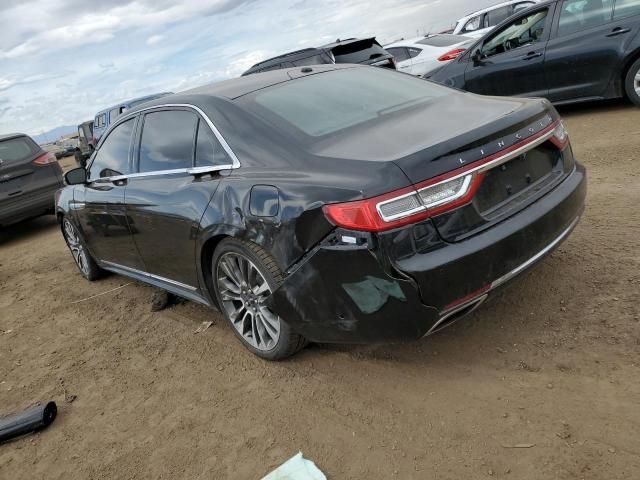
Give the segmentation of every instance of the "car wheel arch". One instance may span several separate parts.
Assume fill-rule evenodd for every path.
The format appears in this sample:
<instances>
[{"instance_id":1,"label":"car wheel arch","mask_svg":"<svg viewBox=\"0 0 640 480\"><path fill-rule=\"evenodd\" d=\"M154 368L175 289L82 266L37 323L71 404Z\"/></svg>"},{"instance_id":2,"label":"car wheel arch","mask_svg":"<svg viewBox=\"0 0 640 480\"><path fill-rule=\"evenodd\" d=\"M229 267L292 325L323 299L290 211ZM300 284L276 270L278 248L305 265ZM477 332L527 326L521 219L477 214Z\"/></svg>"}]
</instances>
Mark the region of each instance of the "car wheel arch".
<instances>
[{"instance_id":1,"label":"car wheel arch","mask_svg":"<svg viewBox=\"0 0 640 480\"><path fill-rule=\"evenodd\" d=\"M624 95L624 83L627 75L630 69L640 58L640 47L638 47L632 54L628 55L624 62L623 68L621 70L621 74L619 79L621 83L621 87L622 95Z\"/></svg>"}]
</instances>

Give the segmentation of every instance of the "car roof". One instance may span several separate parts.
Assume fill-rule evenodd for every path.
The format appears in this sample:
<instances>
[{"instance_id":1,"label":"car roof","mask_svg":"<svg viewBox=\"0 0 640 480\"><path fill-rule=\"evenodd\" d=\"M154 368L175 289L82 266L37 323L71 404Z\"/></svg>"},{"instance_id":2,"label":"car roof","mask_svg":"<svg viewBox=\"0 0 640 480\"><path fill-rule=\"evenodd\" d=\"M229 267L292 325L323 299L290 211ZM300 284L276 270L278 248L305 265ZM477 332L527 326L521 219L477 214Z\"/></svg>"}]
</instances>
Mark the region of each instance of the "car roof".
<instances>
[{"instance_id":1,"label":"car roof","mask_svg":"<svg viewBox=\"0 0 640 480\"><path fill-rule=\"evenodd\" d=\"M152 101L152 103L170 103L170 100L175 97L189 95L206 95L224 98L232 100L258 90L289 81L298 78L302 69L312 68L314 71L308 74L320 74L329 71L350 68L360 68L356 65L346 64L326 64L301 67L295 67L258 73L247 76L231 79L195 88L190 90Z\"/></svg>"},{"instance_id":2,"label":"car roof","mask_svg":"<svg viewBox=\"0 0 640 480\"><path fill-rule=\"evenodd\" d=\"M0 135L0 141L3 141L21 137L29 137L29 136L23 133L11 133L9 134L4 134Z\"/></svg>"},{"instance_id":3,"label":"car roof","mask_svg":"<svg viewBox=\"0 0 640 480\"><path fill-rule=\"evenodd\" d=\"M138 97L133 98L125 101L114 104L107 108L105 108L97 112L95 116L97 116L101 114L109 111L116 108L128 105L132 103L137 103L154 100L154 99L163 97L171 94L174 92L159 92L161 93L152 94L144 96Z\"/></svg>"},{"instance_id":4,"label":"car roof","mask_svg":"<svg viewBox=\"0 0 640 480\"><path fill-rule=\"evenodd\" d=\"M459 21L462 21L478 15L484 13L489 12L496 9L516 3L524 2L529 1L536 3L540 3L540 0L507 0L509 1L504 1L483 9L478 10L468 14L461 18Z\"/></svg>"}]
</instances>

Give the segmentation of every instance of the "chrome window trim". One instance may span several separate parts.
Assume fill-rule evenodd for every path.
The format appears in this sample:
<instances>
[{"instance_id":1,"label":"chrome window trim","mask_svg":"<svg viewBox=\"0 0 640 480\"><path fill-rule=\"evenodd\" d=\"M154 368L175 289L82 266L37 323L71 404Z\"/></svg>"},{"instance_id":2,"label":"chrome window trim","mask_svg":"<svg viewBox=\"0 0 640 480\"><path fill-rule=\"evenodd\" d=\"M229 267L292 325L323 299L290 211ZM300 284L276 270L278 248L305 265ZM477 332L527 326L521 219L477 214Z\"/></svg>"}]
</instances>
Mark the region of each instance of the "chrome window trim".
<instances>
[{"instance_id":1,"label":"chrome window trim","mask_svg":"<svg viewBox=\"0 0 640 480\"><path fill-rule=\"evenodd\" d=\"M197 288L183 283L160 276L125 266L116 263L102 260L102 263L108 266L126 271L146 277L157 280L177 286L181 288L190 290L191 291L197 291Z\"/></svg>"},{"instance_id":2,"label":"chrome window trim","mask_svg":"<svg viewBox=\"0 0 640 480\"><path fill-rule=\"evenodd\" d=\"M124 175L120 175L108 177L102 177L91 182L92 183L110 183L135 178L140 178L161 176L179 174L200 175L225 170L229 170L235 168L229 164L227 165L213 166L195 167L176 169L152 171L151 172L133 173Z\"/></svg>"},{"instance_id":3,"label":"chrome window trim","mask_svg":"<svg viewBox=\"0 0 640 480\"><path fill-rule=\"evenodd\" d=\"M196 105L185 103L168 103L164 104L151 106L119 115L116 122L112 124L108 131L104 133L99 145L94 152L98 152L109 133L119 125L124 122L144 112L166 108L185 108L193 110L203 118L232 161L231 165L199 167L194 167L183 169L166 170L138 173L133 173L124 175L109 177L103 177L95 180L100 180L105 179L107 182L115 179L115 181L127 178L135 178L140 176L163 175L179 173L199 174L213 172L221 170L236 169L241 167L239 160L225 139L205 112ZM89 170L93 162L93 157L87 168Z\"/></svg>"}]
</instances>

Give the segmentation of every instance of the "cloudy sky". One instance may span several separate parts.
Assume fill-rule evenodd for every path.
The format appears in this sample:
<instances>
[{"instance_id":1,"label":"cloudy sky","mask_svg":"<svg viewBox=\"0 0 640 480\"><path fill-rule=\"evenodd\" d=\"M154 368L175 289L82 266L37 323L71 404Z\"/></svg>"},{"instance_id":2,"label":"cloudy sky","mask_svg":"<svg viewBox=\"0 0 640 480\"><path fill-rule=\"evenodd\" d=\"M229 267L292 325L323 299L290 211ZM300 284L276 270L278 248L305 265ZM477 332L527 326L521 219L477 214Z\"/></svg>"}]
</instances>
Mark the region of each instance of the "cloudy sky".
<instances>
[{"instance_id":1,"label":"cloudy sky","mask_svg":"<svg viewBox=\"0 0 640 480\"><path fill-rule=\"evenodd\" d=\"M19 131L34 135L61 125L73 125L92 118L97 111L125 99L161 91L178 91L236 76L259 60L290 50L321 45L340 37L376 36L383 43L445 28L461 16L498 0L129 0L24 0L20 1L0 0L0 133Z\"/></svg>"}]
</instances>

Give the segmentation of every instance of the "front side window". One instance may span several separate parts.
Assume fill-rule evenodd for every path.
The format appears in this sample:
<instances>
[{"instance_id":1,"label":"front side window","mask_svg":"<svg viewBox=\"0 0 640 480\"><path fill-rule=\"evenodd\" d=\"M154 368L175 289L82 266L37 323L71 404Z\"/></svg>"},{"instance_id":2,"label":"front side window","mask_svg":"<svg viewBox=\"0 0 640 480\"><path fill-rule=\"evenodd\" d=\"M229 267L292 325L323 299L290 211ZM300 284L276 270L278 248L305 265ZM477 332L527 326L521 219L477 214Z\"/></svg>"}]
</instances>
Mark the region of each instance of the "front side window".
<instances>
[{"instance_id":1,"label":"front side window","mask_svg":"<svg viewBox=\"0 0 640 480\"><path fill-rule=\"evenodd\" d=\"M559 22L558 36L563 36L568 35L595 27L603 25L610 22L612 18L613 0L565 0L562 5Z\"/></svg>"},{"instance_id":2,"label":"front side window","mask_svg":"<svg viewBox=\"0 0 640 480\"><path fill-rule=\"evenodd\" d=\"M640 0L616 0L615 5L614 18L617 19L625 18L631 16L640 15Z\"/></svg>"},{"instance_id":3,"label":"front side window","mask_svg":"<svg viewBox=\"0 0 640 480\"><path fill-rule=\"evenodd\" d=\"M170 111L162 111L145 114L140 146L139 161L139 172L147 172L189 168L193 166L193 150L197 118L196 114L188 111L174 110Z\"/></svg>"},{"instance_id":4,"label":"front side window","mask_svg":"<svg viewBox=\"0 0 640 480\"><path fill-rule=\"evenodd\" d=\"M493 27L505 20L512 15L512 6L504 6L487 12L485 19L485 28Z\"/></svg>"},{"instance_id":5,"label":"front side window","mask_svg":"<svg viewBox=\"0 0 640 480\"><path fill-rule=\"evenodd\" d=\"M484 45L482 49L482 53L484 57L490 57L514 49L541 41L544 33L548 10L545 9L520 18L502 29L488 40Z\"/></svg>"},{"instance_id":6,"label":"front side window","mask_svg":"<svg viewBox=\"0 0 640 480\"><path fill-rule=\"evenodd\" d=\"M397 62L399 62L407 60L410 58L409 54L406 48L404 47L394 47L392 48L388 48L387 50L394 58Z\"/></svg>"},{"instance_id":7,"label":"front side window","mask_svg":"<svg viewBox=\"0 0 640 480\"><path fill-rule=\"evenodd\" d=\"M108 177L130 173L129 164L129 153L134 124L134 119L130 119L115 127L104 141L95 155L89 171L89 180L94 180L99 178Z\"/></svg>"},{"instance_id":8,"label":"front side window","mask_svg":"<svg viewBox=\"0 0 640 480\"><path fill-rule=\"evenodd\" d=\"M231 165L233 162L232 160L218 139L209 127L204 121L200 120L199 122L197 136L195 162L196 167Z\"/></svg>"},{"instance_id":9,"label":"front side window","mask_svg":"<svg viewBox=\"0 0 640 480\"><path fill-rule=\"evenodd\" d=\"M483 15L479 15L467 21L462 31L465 32L472 32L476 31L481 28L480 27L481 22Z\"/></svg>"}]
</instances>

